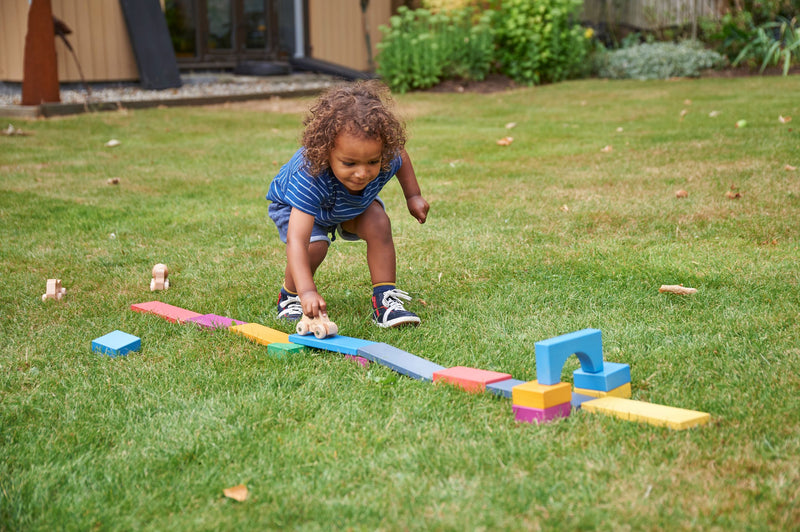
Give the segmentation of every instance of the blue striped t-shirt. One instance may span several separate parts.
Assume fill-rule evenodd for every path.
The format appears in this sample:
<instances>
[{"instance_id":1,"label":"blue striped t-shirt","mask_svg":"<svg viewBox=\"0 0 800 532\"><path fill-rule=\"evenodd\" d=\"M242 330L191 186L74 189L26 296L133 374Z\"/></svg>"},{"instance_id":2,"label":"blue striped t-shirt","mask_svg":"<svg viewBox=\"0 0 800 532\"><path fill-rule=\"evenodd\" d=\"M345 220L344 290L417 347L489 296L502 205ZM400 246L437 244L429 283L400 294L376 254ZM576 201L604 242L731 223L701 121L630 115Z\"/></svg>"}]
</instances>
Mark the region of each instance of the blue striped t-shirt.
<instances>
[{"instance_id":1,"label":"blue striped t-shirt","mask_svg":"<svg viewBox=\"0 0 800 532\"><path fill-rule=\"evenodd\" d=\"M318 176L311 175L306 168L305 150L301 147L287 163L281 168L271 184L266 198L273 202L287 204L315 217L316 223L325 226L333 226L353 219L365 211L372 203L386 184L395 176L402 164L402 159L399 155L392 160L388 170L380 172L377 178L370 182L359 195L350 194L341 182L340 183L329 169Z\"/></svg>"}]
</instances>

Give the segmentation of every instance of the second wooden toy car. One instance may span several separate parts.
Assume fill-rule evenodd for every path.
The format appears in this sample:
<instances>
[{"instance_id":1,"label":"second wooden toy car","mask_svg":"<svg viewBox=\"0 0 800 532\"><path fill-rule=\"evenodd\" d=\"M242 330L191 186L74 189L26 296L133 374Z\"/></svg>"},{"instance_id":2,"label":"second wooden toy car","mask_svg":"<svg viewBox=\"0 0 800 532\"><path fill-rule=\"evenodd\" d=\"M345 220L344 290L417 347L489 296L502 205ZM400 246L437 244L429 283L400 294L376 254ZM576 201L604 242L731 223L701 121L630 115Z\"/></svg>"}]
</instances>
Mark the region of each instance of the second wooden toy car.
<instances>
[{"instance_id":1,"label":"second wooden toy car","mask_svg":"<svg viewBox=\"0 0 800 532\"><path fill-rule=\"evenodd\" d=\"M313 319L303 314L303 316L296 326L296 332L300 335L306 335L313 333L317 339L321 339L338 334L338 326L333 322L328 319L327 314Z\"/></svg>"},{"instance_id":2,"label":"second wooden toy car","mask_svg":"<svg viewBox=\"0 0 800 532\"><path fill-rule=\"evenodd\" d=\"M166 265L159 263L154 266L152 272L153 277L151 281L150 286L151 291L157 290L168 289L169 287L168 273L168 269Z\"/></svg>"},{"instance_id":3,"label":"second wooden toy car","mask_svg":"<svg viewBox=\"0 0 800 532\"><path fill-rule=\"evenodd\" d=\"M42 301L49 299L61 300L66 291L66 289L61 286L61 279L48 279L46 287L46 293L42 295Z\"/></svg>"}]
</instances>

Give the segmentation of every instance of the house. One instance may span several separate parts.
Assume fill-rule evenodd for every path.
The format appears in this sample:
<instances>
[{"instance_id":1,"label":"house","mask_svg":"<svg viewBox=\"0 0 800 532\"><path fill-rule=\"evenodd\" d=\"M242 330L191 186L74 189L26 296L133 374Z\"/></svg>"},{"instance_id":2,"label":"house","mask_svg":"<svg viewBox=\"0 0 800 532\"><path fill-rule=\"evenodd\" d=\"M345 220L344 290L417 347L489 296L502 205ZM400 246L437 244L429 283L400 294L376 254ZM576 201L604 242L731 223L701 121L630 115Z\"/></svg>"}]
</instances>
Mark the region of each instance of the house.
<instances>
[{"instance_id":1,"label":"house","mask_svg":"<svg viewBox=\"0 0 800 532\"><path fill-rule=\"evenodd\" d=\"M140 6L148 2L160 2L171 42L176 61L181 71L237 68L259 66L269 71L269 64L277 68L308 59L334 64L356 71L371 71L381 33L378 26L387 24L391 15L402 2L397 0L136 0ZM74 57L62 39L55 40L59 82L80 82L82 76L88 82L135 81L141 77L122 5L126 0L50 0L53 14L73 32L66 37L74 50ZM29 0L1 0L0 5L0 81L22 83ZM146 40L148 36L146 28L140 31Z\"/></svg>"}]
</instances>

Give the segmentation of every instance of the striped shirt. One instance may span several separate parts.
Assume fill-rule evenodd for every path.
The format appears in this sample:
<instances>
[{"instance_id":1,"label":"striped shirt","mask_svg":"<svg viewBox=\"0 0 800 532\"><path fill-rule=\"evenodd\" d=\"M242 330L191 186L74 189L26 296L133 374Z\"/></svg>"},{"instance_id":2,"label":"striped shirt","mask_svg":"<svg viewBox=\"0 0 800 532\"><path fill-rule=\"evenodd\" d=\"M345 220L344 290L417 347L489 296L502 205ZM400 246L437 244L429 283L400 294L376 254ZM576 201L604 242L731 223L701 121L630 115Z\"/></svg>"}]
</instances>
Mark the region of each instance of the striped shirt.
<instances>
[{"instance_id":1,"label":"striped shirt","mask_svg":"<svg viewBox=\"0 0 800 532\"><path fill-rule=\"evenodd\" d=\"M318 176L312 176L307 170L302 146L287 163L281 168L271 184L266 198L270 201L289 205L315 217L316 223L325 226L333 226L353 219L365 211L372 203L386 184L396 175L402 164L402 159L399 155L392 160L389 170L380 172L377 178L370 182L359 195L350 194L341 182L340 183L329 169Z\"/></svg>"}]
</instances>

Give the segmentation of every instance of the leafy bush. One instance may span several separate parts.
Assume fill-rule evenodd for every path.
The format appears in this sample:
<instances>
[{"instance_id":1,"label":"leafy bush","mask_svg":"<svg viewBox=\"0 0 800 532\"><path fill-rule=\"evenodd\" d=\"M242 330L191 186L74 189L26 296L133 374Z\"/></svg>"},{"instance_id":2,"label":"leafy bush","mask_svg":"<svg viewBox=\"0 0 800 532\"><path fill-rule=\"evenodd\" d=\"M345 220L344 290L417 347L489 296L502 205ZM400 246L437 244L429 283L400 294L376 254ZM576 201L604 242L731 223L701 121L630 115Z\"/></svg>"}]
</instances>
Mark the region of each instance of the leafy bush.
<instances>
[{"instance_id":1,"label":"leafy bush","mask_svg":"<svg viewBox=\"0 0 800 532\"><path fill-rule=\"evenodd\" d=\"M483 80L488 73L492 63L493 34L488 13L477 15L475 9L467 8L433 14L425 9L411 10L405 7L399 7L397 15L391 17L389 26L380 26L384 37L378 45L377 72L394 91L403 92L412 89L424 89L435 85L444 79L457 78Z\"/></svg>"},{"instance_id":2,"label":"leafy bush","mask_svg":"<svg viewBox=\"0 0 800 532\"><path fill-rule=\"evenodd\" d=\"M796 18L788 19L781 17L778 21L763 24L757 28L755 34L751 40L741 51L733 62L734 66L744 62L759 60L763 63L760 69L761 73L769 64L776 65L783 63L783 74L787 75L793 62L800 62L800 27L798 27Z\"/></svg>"},{"instance_id":3,"label":"leafy bush","mask_svg":"<svg viewBox=\"0 0 800 532\"><path fill-rule=\"evenodd\" d=\"M715 51L705 49L698 43L686 41L681 43L645 43L601 54L598 60L598 75L603 78L620 79L665 79L673 77L699 77L702 71L713 68L720 68L726 65L727 61L725 57Z\"/></svg>"},{"instance_id":4,"label":"leafy bush","mask_svg":"<svg viewBox=\"0 0 800 532\"><path fill-rule=\"evenodd\" d=\"M496 55L501 72L520 82L531 84L560 81L585 74L591 41L591 30L586 30L575 22L582 7L582 0L503 0L492 18L496 34Z\"/></svg>"}]
</instances>

